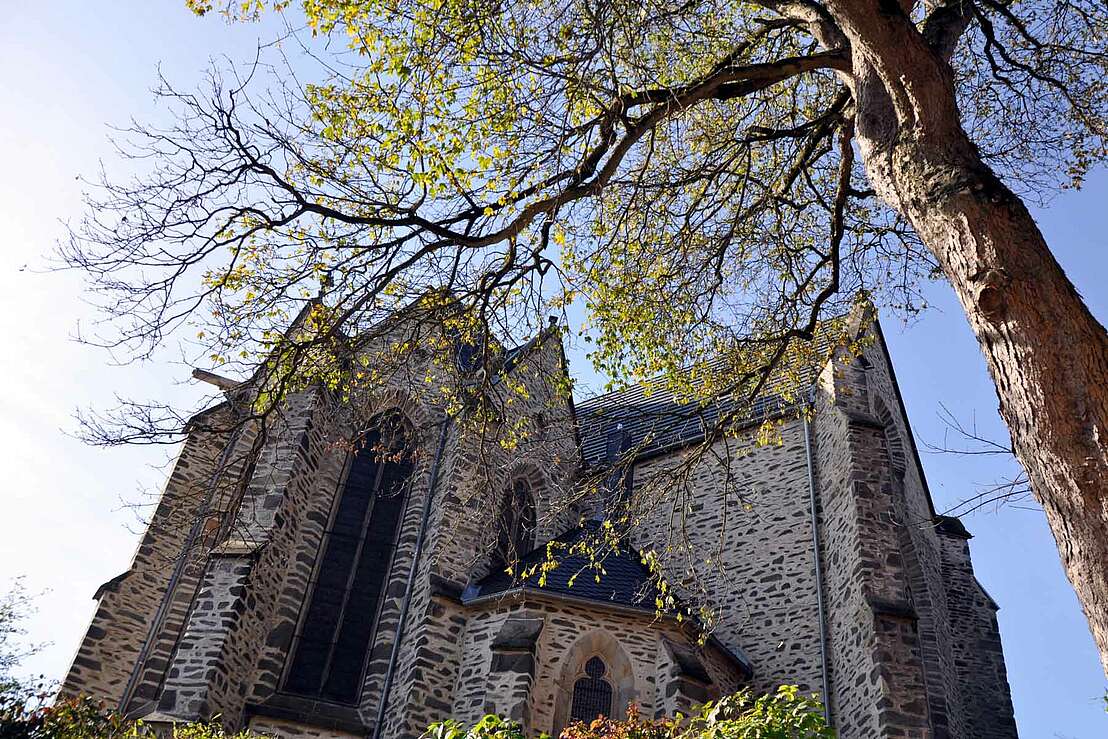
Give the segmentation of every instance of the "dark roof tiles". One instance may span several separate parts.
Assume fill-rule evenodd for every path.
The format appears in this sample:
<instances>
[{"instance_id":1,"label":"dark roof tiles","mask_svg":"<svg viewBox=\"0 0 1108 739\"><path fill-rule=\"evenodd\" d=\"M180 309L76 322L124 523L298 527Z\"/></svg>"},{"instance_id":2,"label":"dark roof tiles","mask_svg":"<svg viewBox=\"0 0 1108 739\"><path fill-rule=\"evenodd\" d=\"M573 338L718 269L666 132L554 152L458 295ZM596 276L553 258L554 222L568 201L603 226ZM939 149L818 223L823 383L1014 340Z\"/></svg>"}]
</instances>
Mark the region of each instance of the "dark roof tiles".
<instances>
[{"instance_id":1,"label":"dark roof tiles","mask_svg":"<svg viewBox=\"0 0 1108 739\"><path fill-rule=\"evenodd\" d=\"M671 394L660 388L638 385L627 389L607 394L577 403L576 408L581 437L582 457L587 466L601 465L608 461L608 440L613 432L618 431L626 435L628 447L640 456L697 440L729 414L735 414L735 421L743 422L759 420L789 406L780 394L766 394L750 403L728 397L713 400L705 404L675 402Z\"/></svg>"},{"instance_id":2,"label":"dark roof tiles","mask_svg":"<svg viewBox=\"0 0 1108 739\"><path fill-rule=\"evenodd\" d=\"M555 539L552 559L558 565L547 572L545 584L540 585L540 572L535 572L523 580L502 571L492 573L467 590L462 599L467 602L521 588L531 589L613 604L654 610L657 593L649 570L643 563L639 552L624 548L597 551L596 560L604 570L599 572L586 553L574 551L573 545L596 536L599 524L589 522L568 531ZM517 572L528 572L548 561L547 547L542 546L523 556Z\"/></svg>"},{"instance_id":3,"label":"dark roof tiles","mask_svg":"<svg viewBox=\"0 0 1108 739\"><path fill-rule=\"evenodd\" d=\"M609 440L616 431L626 436L626 444L637 457L696 441L725 418L729 424L749 424L777 414L796 403L799 395L814 381L819 368L827 361L834 340L832 332L820 332L812 345L801 350L790 371L783 368L774 370L753 402L741 395L723 395L703 401L678 402L663 378L657 378L622 389L577 402L576 411L580 431L583 460L587 466L602 465L609 461Z\"/></svg>"}]
</instances>

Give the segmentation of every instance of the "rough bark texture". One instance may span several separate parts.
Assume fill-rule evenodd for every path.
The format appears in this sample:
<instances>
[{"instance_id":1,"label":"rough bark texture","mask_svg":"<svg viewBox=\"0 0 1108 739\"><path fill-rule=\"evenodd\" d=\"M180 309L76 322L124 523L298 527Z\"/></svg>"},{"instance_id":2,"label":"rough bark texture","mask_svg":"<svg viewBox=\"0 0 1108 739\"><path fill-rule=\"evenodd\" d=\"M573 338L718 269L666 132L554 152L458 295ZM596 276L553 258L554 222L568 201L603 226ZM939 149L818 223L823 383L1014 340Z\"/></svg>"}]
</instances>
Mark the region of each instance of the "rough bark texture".
<instances>
[{"instance_id":1,"label":"rough bark texture","mask_svg":"<svg viewBox=\"0 0 1108 739\"><path fill-rule=\"evenodd\" d=\"M1061 269L1024 204L987 166L960 125L951 72L942 53L935 50L893 4L864 0L831 0L829 8L851 44L854 70L847 81L855 92L858 142L867 174L879 196L908 218L942 267L960 299L981 348L998 393L1001 414L1010 429L1015 450L1046 513L1066 571L1080 599L1108 675L1108 451L1103 436L1108 426L1108 336Z\"/></svg>"},{"instance_id":2,"label":"rough bark texture","mask_svg":"<svg viewBox=\"0 0 1108 739\"><path fill-rule=\"evenodd\" d=\"M1094 319L1052 255L1030 214L1017 198L986 171L968 164L952 167L907 145L896 152L897 178L908 215L941 264L967 314L996 385L1001 414L1012 433L1014 447L1045 510L1068 575L1081 600L1102 657L1102 664L1108 673L1108 461L1103 435L1108 419L1108 344L1103 327Z\"/></svg>"}]
</instances>

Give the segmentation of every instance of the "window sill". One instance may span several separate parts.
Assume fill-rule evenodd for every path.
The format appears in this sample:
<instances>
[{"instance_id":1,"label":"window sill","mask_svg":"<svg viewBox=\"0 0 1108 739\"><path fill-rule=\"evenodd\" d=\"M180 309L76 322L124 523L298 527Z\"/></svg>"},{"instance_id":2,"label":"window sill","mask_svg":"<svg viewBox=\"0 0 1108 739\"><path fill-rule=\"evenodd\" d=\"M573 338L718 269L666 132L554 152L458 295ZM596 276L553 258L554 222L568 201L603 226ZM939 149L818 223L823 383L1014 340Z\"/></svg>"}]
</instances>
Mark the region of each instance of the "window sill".
<instances>
[{"instance_id":1,"label":"window sill","mask_svg":"<svg viewBox=\"0 0 1108 739\"><path fill-rule=\"evenodd\" d=\"M245 708L247 722L252 716L262 716L307 724L314 727L338 730L355 734L365 734L368 729L356 707L315 698L278 693L260 703L248 703Z\"/></svg>"}]
</instances>

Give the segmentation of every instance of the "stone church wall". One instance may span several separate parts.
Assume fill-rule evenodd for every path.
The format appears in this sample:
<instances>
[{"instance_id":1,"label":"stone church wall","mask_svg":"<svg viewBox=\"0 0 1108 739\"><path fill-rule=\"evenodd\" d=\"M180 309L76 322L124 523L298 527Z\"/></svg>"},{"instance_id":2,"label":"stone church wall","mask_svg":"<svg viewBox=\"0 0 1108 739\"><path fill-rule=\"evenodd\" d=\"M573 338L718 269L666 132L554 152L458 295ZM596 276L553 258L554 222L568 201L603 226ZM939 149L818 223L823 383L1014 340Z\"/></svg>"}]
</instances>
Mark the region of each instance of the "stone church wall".
<instances>
[{"instance_id":1,"label":"stone church wall","mask_svg":"<svg viewBox=\"0 0 1108 739\"><path fill-rule=\"evenodd\" d=\"M523 357L509 377L514 389L501 387L503 413L498 425L466 430L466 434L451 437L445 468L450 472L442 478L429 523L427 547L415 582L410 614L389 706L387 736L418 736L429 723L446 716L462 657L457 637L465 616L435 593L457 599L469 582L487 573L489 556L496 541L501 505L518 475L531 480L538 516L538 544L564 529L573 508L567 502L570 481L578 466L578 453L567 399L551 394L550 381L562 374L562 356L557 334L551 333Z\"/></svg>"},{"instance_id":2,"label":"stone church wall","mask_svg":"<svg viewBox=\"0 0 1108 739\"><path fill-rule=\"evenodd\" d=\"M129 711L143 712L156 701L166 681L171 662L205 576L205 568L214 548L226 538L234 524L239 504L245 492L256 461L256 444L260 443L257 426L243 423L232 434L221 454L220 467L209 484L210 500L204 504L205 510L197 512L193 525L202 525L201 535L189 551L178 556L187 556L187 562L175 587L166 595L167 613L152 637L146 660L139 668L137 685L127 707Z\"/></svg>"},{"instance_id":3,"label":"stone church wall","mask_svg":"<svg viewBox=\"0 0 1108 739\"><path fill-rule=\"evenodd\" d=\"M344 478L349 455L346 443L358 425L349 416L329 405L321 405L310 429L302 432L300 453L302 472L281 497L264 497L262 504L277 505L269 538L253 574L250 597L268 599L251 607L252 617L241 633L253 635L248 639L235 637L244 660L238 673L248 693L245 709L264 722L268 704L279 690L297 627L311 592L311 582L327 526ZM349 711L349 719L372 727L391 655L410 568L421 526L424 503L429 492L441 416L412 398L407 387L396 387L364 402L358 416L366 420L387 409L398 408L416 429L419 450L399 530L359 705ZM449 474L449 457L440 466L440 473ZM298 454L291 453L281 458L294 459ZM264 585L266 595L256 591Z\"/></svg>"},{"instance_id":4,"label":"stone church wall","mask_svg":"<svg viewBox=\"0 0 1108 739\"><path fill-rule=\"evenodd\" d=\"M293 721L266 717L255 717L250 720L249 728L251 732L260 736L273 737L279 737L283 739L365 739L361 734L337 730L316 727Z\"/></svg>"},{"instance_id":5,"label":"stone church wall","mask_svg":"<svg viewBox=\"0 0 1108 739\"><path fill-rule=\"evenodd\" d=\"M855 575L862 565L858 542L861 528L856 493L869 493L865 485L856 485L851 471L850 428L845 416L818 405L812 430L818 479L821 526L820 530L826 588L831 694L828 698L836 728L846 737L879 736L874 706L878 698L874 663L868 636L873 630L873 614L866 605L861 583ZM829 402L824 394L818 398L824 403Z\"/></svg>"},{"instance_id":6,"label":"stone church wall","mask_svg":"<svg viewBox=\"0 0 1108 739\"><path fill-rule=\"evenodd\" d=\"M685 709L709 694L683 677L673 644L689 642L682 629L652 613L529 596L467 606L460 601L466 586L488 573L502 506L516 478L528 480L536 500L539 545L571 527L594 505L577 486L581 463L571 404L551 389L565 368L557 333L552 330L521 356L513 372L486 388L505 410L484 425L450 423L435 481L431 480L445 415L434 407L436 372L429 364L350 408L317 391L293 396L255 458L242 452L254 444L253 429L238 436L226 452L227 438L196 431L189 437L129 571L108 585L63 689L118 702L194 521L204 524L139 673L132 709L158 708L152 719L194 719L219 714L228 727L250 726L291 736L343 739L373 731L378 711L386 701L384 737L412 737L447 716L470 722L491 709L519 719L534 733L563 726L574 662L582 650L608 650L620 700L633 696L647 716ZM811 437L817 479L833 717L843 739L885 736L1014 738L1015 732L993 604L974 579L963 529L934 515L880 337L861 359L830 364L820 377ZM779 424L780 444L755 446L752 435L645 459L635 464L631 507L644 518L630 533L632 544L661 556L670 583L690 606L702 606L713 635L726 648L751 660L753 689L770 692L783 682L821 691L822 669L804 422L784 417ZM279 691L348 460L348 441L376 412L398 408L417 429L419 450L358 706L328 708L327 720L308 726L317 707ZM716 690L731 691L739 686L734 660L713 645L699 654ZM522 630L541 624L530 644L504 643L503 629L510 619ZM656 501L653 485L682 468L680 492ZM408 589L427 502L431 501L422 555ZM382 694L396 638L401 639L390 691ZM229 455L234 460L221 477L213 473Z\"/></svg>"},{"instance_id":7,"label":"stone church wall","mask_svg":"<svg viewBox=\"0 0 1108 739\"><path fill-rule=\"evenodd\" d=\"M712 633L726 644L738 647L754 665L753 687L761 691L773 690L782 683L796 683L807 691L820 691L819 633L803 424L791 419L780 428L781 445L755 446L751 437L719 443L687 472L688 499L676 505L672 499L655 502L644 526L632 534L636 545L644 551L653 549L665 558L670 579L680 587L690 565L701 582L683 588L687 598L698 603L701 589L711 594L704 603L715 615ZM642 495L652 479L683 463L683 451L635 465L634 474L635 493Z\"/></svg>"},{"instance_id":8,"label":"stone church wall","mask_svg":"<svg viewBox=\"0 0 1108 739\"><path fill-rule=\"evenodd\" d=\"M258 459L253 476L239 507L234 512L235 520L228 537L209 558L200 589L174 653L158 703L158 712L179 718L192 719L219 714L228 726L238 725L256 662L265 642L265 628L275 612L278 595L284 584L295 541L307 517L302 509L314 500L319 471L321 435L311 422L322 406L316 393L305 393L289 399L280 424L272 428Z\"/></svg>"},{"instance_id":9,"label":"stone church wall","mask_svg":"<svg viewBox=\"0 0 1108 739\"><path fill-rule=\"evenodd\" d=\"M118 706L155 618L164 593L182 555L188 536L211 494L216 468L227 441L226 435L213 431L200 431L193 429L184 443L152 517L127 570L98 590L98 607L61 688L62 695L86 694L113 706ZM203 558L197 547L191 554L180 579L182 591L195 582ZM190 598L184 597L165 619L170 627L182 622ZM209 413L204 420L213 428L226 425L231 419L224 409Z\"/></svg>"},{"instance_id":10,"label":"stone church wall","mask_svg":"<svg viewBox=\"0 0 1108 739\"><path fill-rule=\"evenodd\" d=\"M892 473L893 513L896 522L900 553L904 560L911 602L917 618L918 639L923 667L929 720L935 737L967 736L960 690L954 689L955 659L940 552L941 540L936 528L936 514L915 454L910 426L902 413L889 359L886 355L883 340L879 339L867 352L868 359L854 370L863 386L857 390L869 401L866 410L879 422L882 432L878 441L884 443L885 461Z\"/></svg>"},{"instance_id":11,"label":"stone church wall","mask_svg":"<svg viewBox=\"0 0 1108 739\"><path fill-rule=\"evenodd\" d=\"M955 656L954 675L964 711L963 720L963 735L988 739L1009 739L1016 736L1016 728L996 613L997 607L973 575L968 540L954 533L941 538L943 573L952 638L952 646Z\"/></svg>"},{"instance_id":12,"label":"stone church wall","mask_svg":"<svg viewBox=\"0 0 1108 739\"><path fill-rule=\"evenodd\" d=\"M487 712L499 713L523 722L529 736L545 732L555 736L568 722L567 714L575 673L589 656L598 655L606 662L608 680L614 685L613 710L620 717L632 701L646 717L669 714L689 706L678 703L666 678L673 664L663 640L689 645L689 636L667 619L658 620L652 612L614 609L596 605L577 605L536 594L526 598L510 597L473 607L462 637L464 650L455 688L451 715L463 722L474 722ZM501 668L493 643L509 618L519 618L542 623L533 652L518 653L524 664ZM735 668L711 645L700 651L699 658L719 691L735 691L741 683ZM527 692L513 691L512 686L523 671L531 671ZM704 694L701 698L718 697L718 693Z\"/></svg>"},{"instance_id":13,"label":"stone church wall","mask_svg":"<svg viewBox=\"0 0 1108 739\"><path fill-rule=\"evenodd\" d=\"M829 616L830 663L833 691L831 706L836 727L845 739L897 735L925 737L927 716L914 613L910 605L906 576L892 513L892 486L878 429L852 421L846 410L839 406L817 410L815 424ZM836 403L844 398L832 396ZM826 395L816 402L826 402Z\"/></svg>"},{"instance_id":14,"label":"stone church wall","mask_svg":"<svg viewBox=\"0 0 1108 739\"><path fill-rule=\"evenodd\" d=\"M870 410L884 428L885 447L895 478L903 482L895 512L900 523L901 551L908 567L911 596L916 611L926 680L929 713L935 736L1014 737L1016 733L994 606L973 577L965 531L961 524L937 517L917 457L884 340L877 326L873 328L876 340L866 355L871 358L863 372Z\"/></svg>"},{"instance_id":15,"label":"stone church wall","mask_svg":"<svg viewBox=\"0 0 1108 739\"><path fill-rule=\"evenodd\" d=\"M861 360L843 354L822 374L815 426L830 614L834 715L842 736L918 735L939 738L977 736L973 717L983 710L978 701L965 699L976 692L958 678L965 642L951 613L964 596L948 589L949 572L944 560L948 537L934 512L902 408L883 340L877 328ZM1008 703L1008 724L995 736L1016 736ZM1007 683L997 686L990 688L1008 696ZM999 633L992 634L999 650Z\"/></svg>"}]
</instances>

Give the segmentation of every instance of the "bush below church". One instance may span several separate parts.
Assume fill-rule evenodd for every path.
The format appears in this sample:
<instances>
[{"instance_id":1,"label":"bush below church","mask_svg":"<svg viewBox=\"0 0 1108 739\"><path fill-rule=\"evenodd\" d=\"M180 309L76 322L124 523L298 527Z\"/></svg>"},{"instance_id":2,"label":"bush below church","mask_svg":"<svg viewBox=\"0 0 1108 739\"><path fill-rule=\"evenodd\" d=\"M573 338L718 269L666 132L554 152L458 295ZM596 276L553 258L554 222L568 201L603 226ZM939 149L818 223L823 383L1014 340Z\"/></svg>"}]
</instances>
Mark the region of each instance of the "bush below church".
<instances>
[{"instance_id":1,"label":"bush below church","mask_svg":"<svg viewBox=\"0 0 1108 739\"><path fill-rule=\"evenodd\" d=\"M836 734L825 724L820 703L812 697L802 695L796 686L781 686L775 694L757 696L747 689L702 706L694 715L651 719L644 718L635 706L631 706L625 719L599 718L589 724L575 723L562 732L559 739L832 739ZM454 720L433 724L425 735L425 739L526 739L519 724L489 714L469 728Z\"/></svg>"},{"instance_id":2,"label":"bush below church","mask_svg":"<svg viewBox=\"0 0 1108 739\"><path fill-rule=\"evenodd\" d=\"M41 687L29 688L9 682L0 689L0 739L150 739L155 734L140 721L128 721L119 713L107 710L100 704L86 697L76 698L53 699L52 692ZM248 732L227 735L218 724L196 723L174 727L172 739L260 739Z\"/></svg>"},{"instance_id":3,"label":"bush below church","mask_svg":"<svg viewBox=\"0 0 1108 739\"><path fill-rule=\"evenodd\" d=\"M774 695L757 696L745 690L704 706L693 715L654 719L645 719L633 705L623 720L599 718L589 724L575 723L562 732L559 739L831 739L835 734L824 723L820 705L816 700L802 695L795 686L782 686ZM153 736L153 732L141 722L126 721L117 713L104 710L88 698L64 699L51 702L47 693L17 689L10 685L0 692L0 739L128 739ZM470 727L451 719L431 725L423 739L526 739L520 725L489 714ZM216 724L196 724L178 725L172 732L173 739L260 739L248 732L228 734Z\"/></svg>"}]
</instances>

